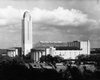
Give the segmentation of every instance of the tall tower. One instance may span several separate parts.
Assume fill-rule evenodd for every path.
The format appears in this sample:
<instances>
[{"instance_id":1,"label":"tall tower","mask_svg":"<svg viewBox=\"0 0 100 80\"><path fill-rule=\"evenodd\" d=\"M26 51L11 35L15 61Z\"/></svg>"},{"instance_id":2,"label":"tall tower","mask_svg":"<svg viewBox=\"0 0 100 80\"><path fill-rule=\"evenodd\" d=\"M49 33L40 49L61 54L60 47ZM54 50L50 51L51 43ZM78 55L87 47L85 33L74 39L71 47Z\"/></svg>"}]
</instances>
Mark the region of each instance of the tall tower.
<instances>
[{"instance_id":1,"label":"tall tower","mask_svg":"<svg viewBox=\"0 0 100 80\"><path fill-rule=\"evenodd\" d=\"M25 55L26 55L31 51L33 43L32 45L32 20L31 16L27 10L26 12L24 12L22 23L22 54Z\"/></svg>"}]
</instances>

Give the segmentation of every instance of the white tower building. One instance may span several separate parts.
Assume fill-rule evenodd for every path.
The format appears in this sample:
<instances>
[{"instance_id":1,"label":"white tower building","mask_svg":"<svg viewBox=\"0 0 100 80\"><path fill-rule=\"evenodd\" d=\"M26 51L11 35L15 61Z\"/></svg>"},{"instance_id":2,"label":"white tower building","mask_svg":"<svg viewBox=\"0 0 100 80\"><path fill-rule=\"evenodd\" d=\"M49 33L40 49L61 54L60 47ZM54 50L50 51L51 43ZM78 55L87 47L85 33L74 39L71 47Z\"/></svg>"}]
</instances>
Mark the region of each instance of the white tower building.
<instances>
[{"instance_id":1,"label":"white tower building","mask_svg":"<svg viewBox=\"0 0 100 80\"><path fill-rule=\"evenodd\" d=\"M26 12L24 12L22 23L22 54L26 55L31 51L33 43L32 45L32 20L31 16L27 10Z\"/></svg>"},{"instance_id":2,"label":"white tower building","mask_svg":"<svg viewBox=\"0 0 100 80\"><path fill-rule=\"evenodd\" d=\"M80 48L82 49L81 54L85 54L89 55L90 53L90 41L89 40L87 41L81 41L80 44Z\"/></svg>"}]
</instances>

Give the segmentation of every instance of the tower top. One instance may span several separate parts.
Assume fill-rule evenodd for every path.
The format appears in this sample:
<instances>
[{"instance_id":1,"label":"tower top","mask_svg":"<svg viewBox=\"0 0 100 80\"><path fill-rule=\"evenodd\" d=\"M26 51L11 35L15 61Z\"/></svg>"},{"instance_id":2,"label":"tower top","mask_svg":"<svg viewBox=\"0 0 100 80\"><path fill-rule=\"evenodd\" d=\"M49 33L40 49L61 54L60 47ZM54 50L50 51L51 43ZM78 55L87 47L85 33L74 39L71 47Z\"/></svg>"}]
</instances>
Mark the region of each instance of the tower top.
<instances>
[{"instance_id":1,"label":"tower top","mask_svg":"<svg viewBox=\"0 0 100 80\"><path fill-rule=\"evenodd\" d=\"M31 17L29 12L27 11L25 11L23 17L23 18L30 17Z\"/></svg>"}]
</instances>

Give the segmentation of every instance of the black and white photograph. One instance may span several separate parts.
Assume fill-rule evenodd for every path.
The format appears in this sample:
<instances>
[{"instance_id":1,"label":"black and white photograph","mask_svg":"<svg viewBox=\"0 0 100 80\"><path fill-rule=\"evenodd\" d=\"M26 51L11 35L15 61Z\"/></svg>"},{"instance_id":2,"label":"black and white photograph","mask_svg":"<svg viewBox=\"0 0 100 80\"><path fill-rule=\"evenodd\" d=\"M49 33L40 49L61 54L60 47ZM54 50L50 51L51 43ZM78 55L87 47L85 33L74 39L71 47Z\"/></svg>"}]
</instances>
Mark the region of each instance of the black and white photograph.
<instances>
[{"instance_id":1,"label":"black and white photograph","mask_svg":"<svg viewBox=\"0 0 100 80\"><path fill-rule=\"evenodd\" d=\"M100 0L0 0L0 80L100 80Z\"/></svg>"}]
</instances>

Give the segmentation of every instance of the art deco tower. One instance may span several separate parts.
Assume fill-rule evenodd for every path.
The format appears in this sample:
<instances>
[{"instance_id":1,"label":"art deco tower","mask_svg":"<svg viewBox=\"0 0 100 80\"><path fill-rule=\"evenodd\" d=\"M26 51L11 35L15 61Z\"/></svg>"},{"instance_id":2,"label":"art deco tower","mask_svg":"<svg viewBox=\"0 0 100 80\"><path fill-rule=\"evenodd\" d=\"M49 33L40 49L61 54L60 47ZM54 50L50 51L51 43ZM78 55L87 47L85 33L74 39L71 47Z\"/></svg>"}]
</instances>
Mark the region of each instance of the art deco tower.
<instances>
[{"instance_id":1,"label":"art deco tower","mask_svg":"<svg viewBox=\"0 0 100 80\"><path fill-rule=\"evenodd\" d=\"M31 51L33 43L32 45L32 20L31 16L27 10L26 12L24 12L22 23L22 54L25 55L26 55Z\"/></svg>"}]
</instances>

